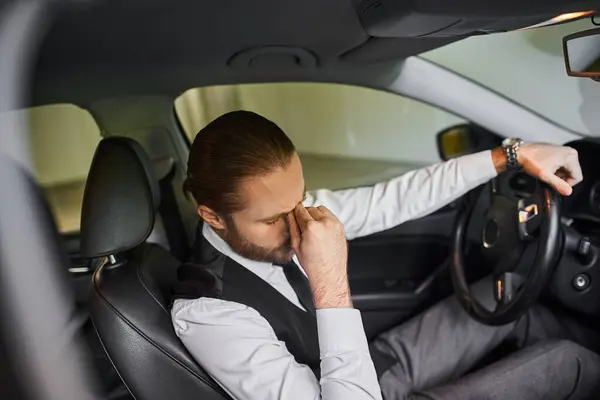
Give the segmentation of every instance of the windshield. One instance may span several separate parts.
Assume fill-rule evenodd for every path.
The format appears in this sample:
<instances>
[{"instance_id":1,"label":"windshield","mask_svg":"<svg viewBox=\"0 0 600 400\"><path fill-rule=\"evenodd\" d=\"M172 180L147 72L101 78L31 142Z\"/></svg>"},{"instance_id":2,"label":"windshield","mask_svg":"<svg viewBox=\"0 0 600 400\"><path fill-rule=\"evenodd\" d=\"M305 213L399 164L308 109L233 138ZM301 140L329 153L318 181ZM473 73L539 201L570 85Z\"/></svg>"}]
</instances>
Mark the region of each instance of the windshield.
<instances>
[{"instance_id":1,"label":"windshield","mask_svg":"<svg viewBox=\"0 0 600 400\"><path fill-rule=\"evenodd\" d=\"M569 77L566 73L562 47L562 38L568 34L594 28L590 20L586 19L562 25L483 36L472 37L435 50L421 56L471 79L494 90L573 132L585 135L600 136L600 83L586 78Z\"/></svg>"}]
</instances>

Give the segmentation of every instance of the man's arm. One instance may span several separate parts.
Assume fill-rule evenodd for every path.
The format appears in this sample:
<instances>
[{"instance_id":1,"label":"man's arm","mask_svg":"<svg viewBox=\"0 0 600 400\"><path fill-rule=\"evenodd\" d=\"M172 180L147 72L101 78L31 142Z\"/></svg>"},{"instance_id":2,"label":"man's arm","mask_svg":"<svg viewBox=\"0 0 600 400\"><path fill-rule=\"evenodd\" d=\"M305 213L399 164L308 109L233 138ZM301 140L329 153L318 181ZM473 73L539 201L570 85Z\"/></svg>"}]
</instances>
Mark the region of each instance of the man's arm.
<instances>
[{"instance_id":1,"label":"man's arm","mask_svg":"<svg viewBox=\"0 0 600 400\"><path fill-rule=\"evenodd\" d=\"M323 205L332 210L344 224L348 239L364 236L394 227L406 221L425 216L441 208L476 187L490 180L506 168L507 161L503 148L497 148L490 151L486 151L453 159L446 162L409 172L395 179L369 187L337 191L319 190L307 196L305 206ZM525 172L547 183L561 194L567 196L571 194L572 187L583 179L577 153L573 148L543 143L526 143L518 151L518 161Z\"/></svg>"},{"instance_id":2,"label":"man's arm","mask_svg":"<svg viewBox=\"0 0 600 400\"><path fill-rule=\"evenodd\" d=\"M344 224L348 239L364 236L391 228L409 220L425 216L441 208L476 187L488 181L498 175L491 150L461 157L410 172L386 182L379 183L373 186L335 191L321 189L307 195L305 206L323 205L332 210Z\"/></svg>"},{"instance_id":3,"label":"man's arm","mask_svg":"<svg viewBox=\"0 0 600 400\"><path fill-rule=\"evenodd\" d=\"M359 311L351 308L325 309L317 310L318 337L321 354L321 384L308 366L297 363L282 341L278 340L272 328L264 318L252 308L236 303L215 299L202 298L193 300L176 300L172 312L173 323L177 334L191 354L202 366L235 400L274 400L278 399L309 400L382 399L375 371L370 357Z\"/></svg>"}]
</instances>

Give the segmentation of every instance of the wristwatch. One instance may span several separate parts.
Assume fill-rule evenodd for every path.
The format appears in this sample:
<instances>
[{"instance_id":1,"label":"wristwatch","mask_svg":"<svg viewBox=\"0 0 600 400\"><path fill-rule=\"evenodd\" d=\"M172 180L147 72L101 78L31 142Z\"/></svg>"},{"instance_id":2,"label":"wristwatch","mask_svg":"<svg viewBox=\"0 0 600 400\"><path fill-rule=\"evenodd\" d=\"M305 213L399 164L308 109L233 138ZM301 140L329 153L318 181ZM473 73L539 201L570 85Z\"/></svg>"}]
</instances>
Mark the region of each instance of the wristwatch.
<instances>
[{"instance_id":1,"label":"wristwatch","mask_svg":"<svg viewBox=\"0 0 600 400\"><path fill-rule=\"evenodd\" d=\"M518 138L506 138L502 143L502 147L504 150L507 160L507 170L515 170L519 168L519 164L518 160L517 153L519 149L524 143L522 139Z\"/></svg>"}]
</instances>

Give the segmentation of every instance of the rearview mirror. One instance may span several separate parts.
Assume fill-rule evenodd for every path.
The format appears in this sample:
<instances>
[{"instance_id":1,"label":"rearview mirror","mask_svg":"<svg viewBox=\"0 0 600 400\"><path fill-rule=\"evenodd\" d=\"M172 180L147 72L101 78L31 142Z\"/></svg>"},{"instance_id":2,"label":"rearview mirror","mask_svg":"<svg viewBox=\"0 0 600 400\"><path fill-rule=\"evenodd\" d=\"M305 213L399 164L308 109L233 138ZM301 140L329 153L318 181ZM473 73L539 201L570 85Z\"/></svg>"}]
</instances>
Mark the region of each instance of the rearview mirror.
<instances>
[{"instance_id":1,"label":"rearview mirror","mask_svg":"<svg viewBox=\"0 0 600 400\"><path fill-rule=\"evenodd\" d=\"M568 76L583 77L588 77L600 82L600 29L593 29L566 36L563 40L563 48L567 72Z\"/></svg>"}]
</instances>

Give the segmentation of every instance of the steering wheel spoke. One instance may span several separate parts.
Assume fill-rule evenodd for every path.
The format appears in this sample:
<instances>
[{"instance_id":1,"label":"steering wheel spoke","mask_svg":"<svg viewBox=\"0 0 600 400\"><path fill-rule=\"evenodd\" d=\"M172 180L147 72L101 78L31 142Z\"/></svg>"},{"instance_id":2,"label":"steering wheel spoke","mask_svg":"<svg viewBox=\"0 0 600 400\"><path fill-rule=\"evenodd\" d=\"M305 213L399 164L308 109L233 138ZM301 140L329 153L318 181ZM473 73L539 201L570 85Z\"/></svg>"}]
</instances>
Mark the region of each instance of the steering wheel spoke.
<instances>
[{"instance_id":1,"label":"steering wheel spoke","mask_svg":"<svg viewBox=\"0 0 600 400\"><path fill-rule=\"evenodd\" d=\"M520 199L518 203L518 226L519 238L523 241L530 241L536 238L539 234L539 229L541 225L540 207L537 201L537 196L531 199Z\"/></svg>"},{"instance_id":2,"label":"steering wheel spoke","mask_svg":"<svg viewBox=\"0 0 600 400\"><path fill-rule=\"evenodd\" d=\"M526 249L526 245L520 242L516 242L509 250L503 252L501 258L497 262L493 269L493 273L498 276L504 273L511 272L515 272L519 266L524 253Z\"/></svg>"},{"instance_id":3,"label":"steering wheel spoke","mask_svg":"<svg viewBox=\"0 0 600 400\"><path fill-rule=\"evenodd\" d=\"M519 290L526 281L526 277L514 272L504 272L496 277L494 280L494 297L499 306L509 304L515 297Z\"/></svg>"}]
</instances>

